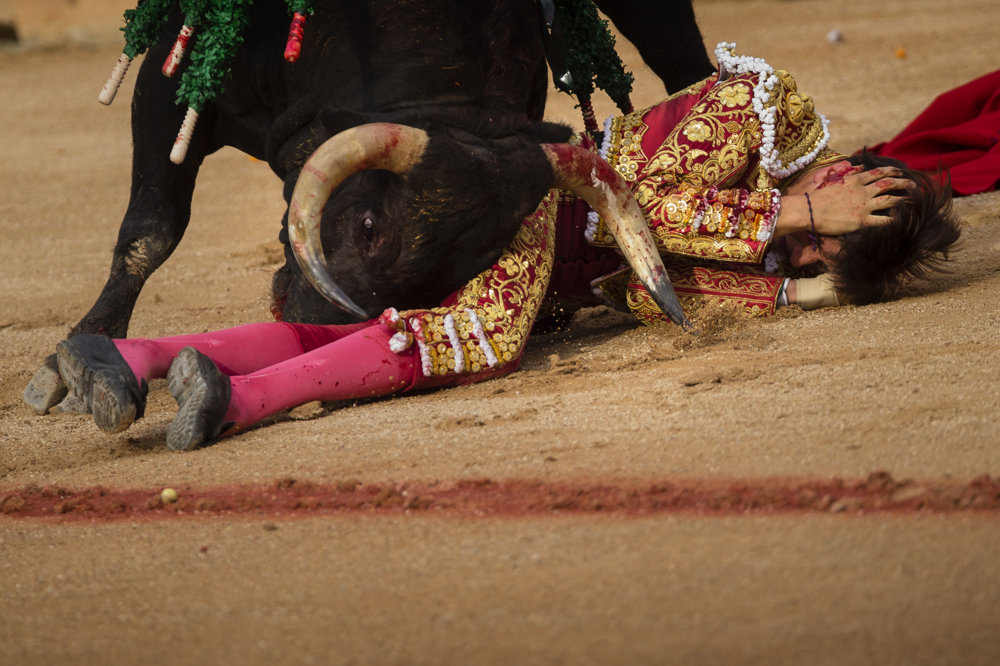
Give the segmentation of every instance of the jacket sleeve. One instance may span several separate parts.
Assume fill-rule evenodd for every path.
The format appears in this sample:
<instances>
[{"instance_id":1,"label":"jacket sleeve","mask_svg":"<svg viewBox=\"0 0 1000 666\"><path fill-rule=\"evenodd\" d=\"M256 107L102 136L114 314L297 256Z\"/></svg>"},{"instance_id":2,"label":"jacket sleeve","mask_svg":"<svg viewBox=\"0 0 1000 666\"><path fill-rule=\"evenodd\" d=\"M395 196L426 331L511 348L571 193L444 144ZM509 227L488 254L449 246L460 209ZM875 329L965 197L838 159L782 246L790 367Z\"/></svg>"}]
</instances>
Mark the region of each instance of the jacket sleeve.
<instances>
[{"instance_id":1,"label":"jacket sleeve","mask_svg":"<svg viewBox=\"0 0 1000 666\"><path fill-rule=\"evenodd\" d=\"M761 123L753 106L753 78L744 74L719 83L714 76L684 95L671 98L649 109L610 119L606 129L603 156L629 183L646 216L652 235L662 253L706 259L759 264L767 250L780 207L781 193L760 169ZM593 230L593 242L598 245L614 243L600 222Z\"/></svg>"},{"instance_id":2,"label":"jacket sleeve","mask_svg":"<svg viewBox=\"0 0 1000 666\"><path fill-rule=\"evenodd\" d=\"M731 264L727 265L709 266L693 261L679 260L668 265L667 269L673 287L685 310L689 312L710 303L733 306L752 316L770 315L775 312L785 279L746 267ZM627 286L626 299L629 308L639 320L646 324L670 321L655 303L637 278L632 274Z\"/></svg>"}]
</instances>

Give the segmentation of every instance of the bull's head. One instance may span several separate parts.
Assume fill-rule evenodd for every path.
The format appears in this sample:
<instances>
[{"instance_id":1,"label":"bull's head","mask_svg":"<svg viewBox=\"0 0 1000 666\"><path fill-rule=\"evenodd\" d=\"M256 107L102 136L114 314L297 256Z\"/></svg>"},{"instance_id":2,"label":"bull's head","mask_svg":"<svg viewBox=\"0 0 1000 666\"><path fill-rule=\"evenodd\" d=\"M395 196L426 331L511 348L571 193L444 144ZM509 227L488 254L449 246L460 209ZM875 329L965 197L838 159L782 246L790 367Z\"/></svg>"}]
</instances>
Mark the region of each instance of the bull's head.
<instances>
[{"instance_id":1,"label":"bull's head","mask_svg":"<svg viewBox=\"0 0 1000 666\"><path fill-rule=\"evenodd\" d=\"M339 132L315 151L301 171L289 204L288 229L290 246L306 280L291 280L284 318L321 324L375 317L385 306L410 307L434 305L492 263L516 232L522 218L531 212L551 187L575 191L602 215L628 260L662 308L675 322L688 326L637 204L616 172L589 151L564 144L539 144L522 139L494 140L488 149L456 132L430 141L425 131L397 124L374 123ZM331 311L330 302L344 312Z\"/></svg>"}]
</instances>

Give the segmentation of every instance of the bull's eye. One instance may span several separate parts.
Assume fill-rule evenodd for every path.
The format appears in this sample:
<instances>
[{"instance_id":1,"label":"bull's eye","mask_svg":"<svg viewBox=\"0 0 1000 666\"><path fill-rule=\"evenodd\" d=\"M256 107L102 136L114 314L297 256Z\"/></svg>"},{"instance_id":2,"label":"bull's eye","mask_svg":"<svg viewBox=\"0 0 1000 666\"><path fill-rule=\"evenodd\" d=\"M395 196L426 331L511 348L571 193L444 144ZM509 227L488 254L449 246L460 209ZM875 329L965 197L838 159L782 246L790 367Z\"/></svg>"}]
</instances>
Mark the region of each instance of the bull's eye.
<instances>
[{"instance_id":1,"label":"bull's eye","mask_svg":"<svg viewBox=\"0 0 1000 666\"><path fill-rule=\"evenodd\" d=\"M372 241L375 235L375 225L373 217L370 213L366 213L362 219L362 230L367 240Z\"/></svg>"}]
</instances>

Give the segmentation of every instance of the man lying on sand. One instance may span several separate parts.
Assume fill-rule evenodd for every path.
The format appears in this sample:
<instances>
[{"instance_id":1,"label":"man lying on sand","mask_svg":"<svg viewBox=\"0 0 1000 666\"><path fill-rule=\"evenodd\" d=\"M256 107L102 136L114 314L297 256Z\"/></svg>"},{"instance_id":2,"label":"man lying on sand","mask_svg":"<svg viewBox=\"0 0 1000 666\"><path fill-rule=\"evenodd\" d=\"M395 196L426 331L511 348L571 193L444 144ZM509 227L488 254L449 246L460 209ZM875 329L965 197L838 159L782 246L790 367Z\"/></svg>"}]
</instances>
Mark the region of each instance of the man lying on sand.
<instances>
[{"instance_id":1,"label":"man lying on sand","mask_svg":"<svg viewBox=\"0 0 1000 666\"><path fill-rule=\"evenodd\" d=\"M625 177L642 209L684 307L707 301L734 303L753 315L768 314L789 303L808 308L879 302L897 297L908 278L928 276L941 267L960 234L950 211L950 190L895 161L866 154L849 158L828 148L827 122L786 72L774 70L762 60L737 55L732 44L719 44L718 73L651 108L609 119L601 146L589 145ZM601 301L628 308L647 324L668 319L624 268L603 221L577 200L551 193L528 219L495 265L436 307L399 313L391 309L375 320L351 325L323 326L278 322L253 324L211 333L166 338L113 340L93 335L76 336L58 344L59 370L70 391L63 408L90 411L101 430L120 433L143 415L148 380L165 377L179 408L167 432L167 446L184 451L246 429L269 415L305 402L356 399L481 381L515 371L539 312L565 312Z\"/></svg>"}]
</instances>

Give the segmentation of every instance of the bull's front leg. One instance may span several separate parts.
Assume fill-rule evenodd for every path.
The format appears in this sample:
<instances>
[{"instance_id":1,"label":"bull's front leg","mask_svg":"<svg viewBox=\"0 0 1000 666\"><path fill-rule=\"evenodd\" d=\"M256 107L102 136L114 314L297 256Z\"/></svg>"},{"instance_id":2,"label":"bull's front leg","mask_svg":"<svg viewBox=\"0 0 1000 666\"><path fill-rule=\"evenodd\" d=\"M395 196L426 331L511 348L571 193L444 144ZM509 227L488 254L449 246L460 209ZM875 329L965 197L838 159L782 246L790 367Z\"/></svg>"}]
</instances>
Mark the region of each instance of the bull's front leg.
<instances>
[{"instance_id":1,"label":"bull's front leg","mask_svg":"<svg viewBox=\"0 0 1000 666\"><path fill-rule=\"evenodd\" d=\"M160 71L161 51L166 51L165 42L150 50L139 72L132 104L133 165L129 204L120 227L108 278L97 300L90 310L70 332L70 336L85 333L103 334L112 337L125 337L134 306L146 281L177 247L190 219L191 203L198 169L206 153L206 136L209 132L213 113L209 110L203 112L185 159L179 166L168 159L177 133L183 121L185 109L175 103L178 79L165 77Z\"/></svg>"},{"instance_id":2,"label":"bull's front leg","mask_svg":"<svg viewBox=\"0 0 1000 666\"><path fill-rule=\"evenodd\" d=\"M157 147L151 151L135 148L130 201L121 225L113 252L109 275L101 292L91 309L70 331L70 336L86 333L95 333L119 338L126 337L133 309L148 278L161 266L177 247L186 229L189 219L197 165L187 163L162 167L158 162L166 162L173 139L172 123L166 121L164 130L171 135L167 144L156 140ZM187 160L201 160L189 152Z\"/></svg>"},{"instance_id":3,"label":"bull's front leg","mask_svg":"<svg viewBox=\"0 0 1000 666\"><path fill-rule=\"evenodd\" d=\"M103 334L112 337L125 337L135 304L146 281L177 247L190 219L191 202L198 169L206 154L214 114L208 109L203 112L183 164L177 165L170 162L169 155L186 110L174 103L178 81L163 76L160 66L169 47L167 42L150 51L139 71L132 103L133 161L130 200L119 230L108 278L97 300L84 317L71 329L69 336L87 333ZM66 392L53 355L47 358L24 391L24 401L39 414L44 414L63 400ZM66 411L80 411L82 405L68 402L60 408Z\"/></svg>"},{"instance_id":4,"label":"bull's front leg","mask_svg":"<svg viewBox=\"0 0 1000 666\"><path fill-rule=\"evenodd\" d=\"M611 20L624 37L633 43L645 63L660 77L668 93L674 93L711 75L715 69L703 41L691 0L597 0L597 5Z\"/></svg>"}]
</instances>

